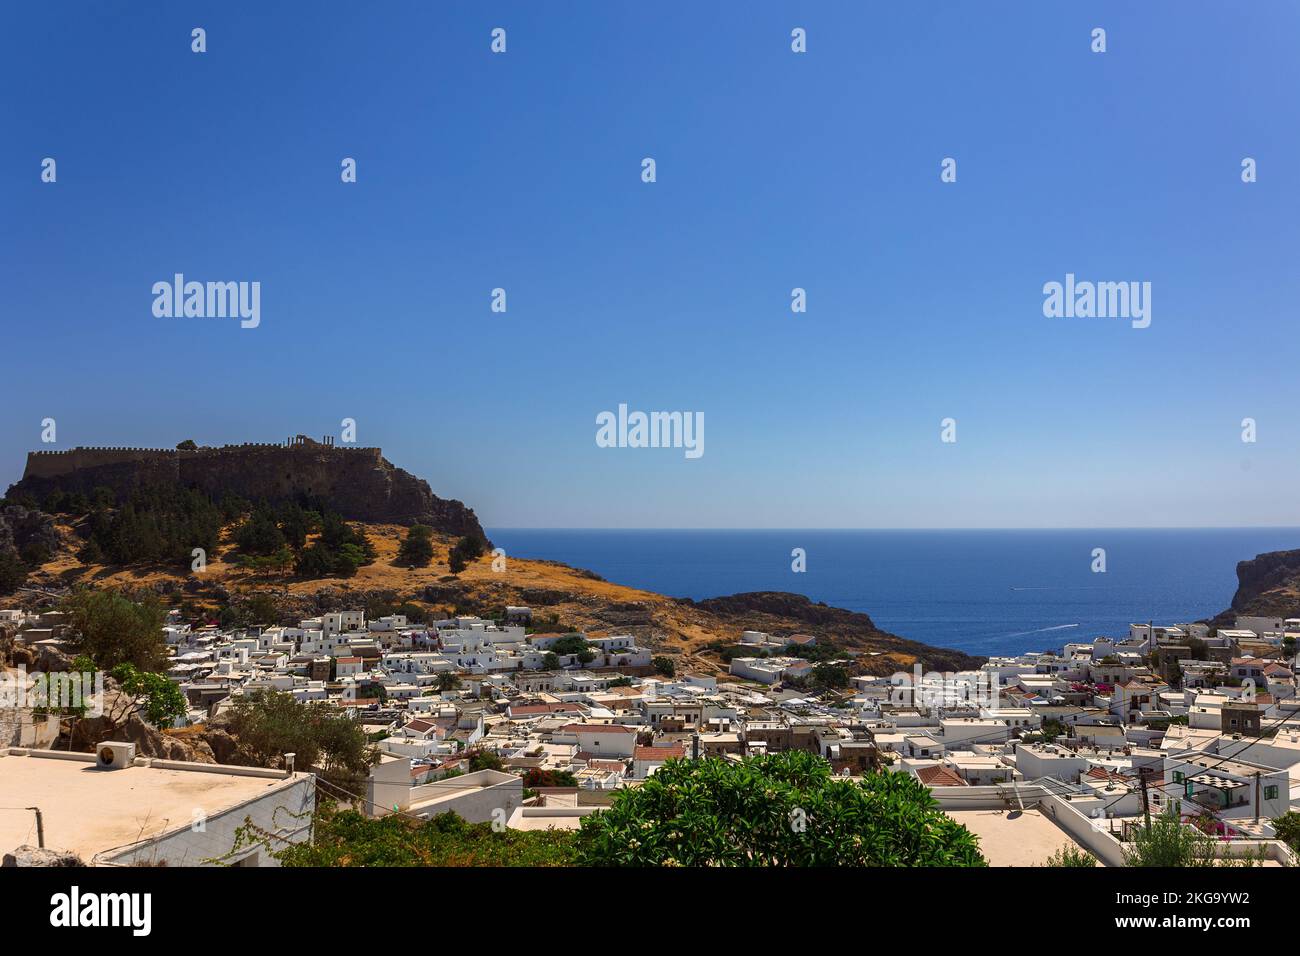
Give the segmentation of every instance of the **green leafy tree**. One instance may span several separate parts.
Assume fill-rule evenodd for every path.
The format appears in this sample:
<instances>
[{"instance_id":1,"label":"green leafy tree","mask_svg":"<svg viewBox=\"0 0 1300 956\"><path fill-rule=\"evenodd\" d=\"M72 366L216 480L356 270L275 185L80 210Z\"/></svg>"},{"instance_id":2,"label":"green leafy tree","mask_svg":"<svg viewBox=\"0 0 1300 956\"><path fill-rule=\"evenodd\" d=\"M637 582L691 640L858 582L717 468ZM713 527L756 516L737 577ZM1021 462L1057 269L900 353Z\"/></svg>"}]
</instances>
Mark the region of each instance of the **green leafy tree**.
<instances>
[{"instance_id":1,"label":"green leafy tree","mask_svg":"<svg viewBox=\"0 0 1300 956\"><path fill-rule=\"evenodd\" d=\"M237 738L236 763L257 766L276 766L285 753L295 753L298 769L316 768L323 780L352 793L358 793L378 755L370 748L360 721L338 713L336 709L322 702L301 703L288 693L260 690L235 698L228 713L230 733Z\"/></svg>"},{"instance_id":2,"label":"green leafy tree","mask_svg":"<svg viewBox=\"0 0 1300 956\"><path fill-rule=\"evenodd\" d=\"M502 771L504 766L500 756L493 751L477 749L469 753L469 766L471 772L483 770L489 770Z\"/></svg>"},{"instance_id":3,"label":"green leafy tree","mask_svg":"<svg viewBox=\"0 0 1300 956\"><path fill-rule=\"evenodd\" d=\"M432 529L426 526L417 524L412 526L409 530L399 549L398 556L398 563L411 567L424 567L431 563L434 555L434 549L432 541Z\"/></svg>"},{"instance_id":4,"label":"green leafy tree","mask_svg":"<svg viewBox=\"0 0 1300 956\"><path fill-rule=\"evenodd\" d=\"M333 556L324 545L318 543L305 548L301 553L295 563L295 573L300 577L309 579L327 576L332 573L334 565Z\"/></svg>"},{"instance_id":5,"label":"green leafy tree","mask_svg":"<svg viewBox=\"0 0 1300 956\"><path fill-rule=\"evenodd\" d=\"M559 657L553 652L548 652L543 656L542 666L544 670L551 670L558 669L560 665Z\"/></svg>"},{"instance_id":6,"label":"green leafy tree","mask_svg":"<svg viewBox=\"0 0 1300 956\"><path fill-rule=\"evenodd\" d=\"M675 676L676 670L676 666L674 661L671 657L663 656L654 656L651 662L656 672L661 676L671 678Z\"/></svg>"},{"instance_id":7,"label":"green leafy tree","mask_svg":"<svg viewBox=\"0 0 1300 956\"><path fill-rule=\"evenodd\" d=\"M364 549L357 544L349 542L341 545L335 555L334 564L335 573L344 577L350 577L355 575L359 568L369 563Z\"/></svg>"},{"instance_id":8,"label":"green leafy tree","mask_svg":"<svg viewBox=\"0 0 1300 956\"><path fill-rule=\"evenodd\" d=\"M208 495L195 489L172 485L136 487L119 506L115 494L108 488L96 488L91 495L87 523L90 541L95 543L108 563L123 565L146 563L178 564L188 568L194 547L201 548L210 553L215 553L225 518L221 510Z\"/></svg>"},{"instance_id":9,"label":"green leafy tree","mask_svg":"<svg viewBox=\"0 0 1300 956\"><path fill-rule=\"evenodd\" d=\"M13 549L0 550L0 594L9 594L21 587L27 582L28 568Z\"/></svg>"},{"instance_id":10,"label":"green leafy tree","mask_svg":"<svg viewBox=\"0 0 1300 956\"><path fill-rule=\"evenodd\" d=\"M550 650L560 656L577 655L589 649L589 644L585 637L580 634L570 634L560 638L550 645Z\"/></svg>"},{"instance_id":11,"label":"green leafy tree","mask_svg":"<svg viewBox=\"0 0 1300 956\"><path fill-rule=\"evenodd\" d=\"M376 555L374 547L360 526L355 527L348 524L337 514L327 512L322 518L320 535L312 545L303 549L295 562L295 573L301 577L312 578L333 575L345 577L353 576L359 568L374 562Z\"/></svg>"},{"instance_id":12,"label":"green leafy tree","mask_svg":"<svg viewBox=\"0 0 1300 956\"><path fill-rule=\"evenodd\" d=\"M187 713L187 700L178 685L164 674L142 671L125 662L112 669L109 676L118 682L120 692L129 699L131 713L137 713L151 724L161 729L172 726Z\"/></svg>"},{"instance_id":13,"label":"green leafy tree","mask_svg":"<svg viewBox=\"0 0 1300 956\"><path fill-rule=\"evenodd\" d=\"M176 445L177 450L197 450L198 446L194 440L190 439L186 439Z\"/></svg>"},{"instance_id":14,"label":"green leafy tree","mask_svg":"<svg viewBox=\"0 0 1300 956\"><path fill-rule=\"evenodd\" d=\"M307 513L295 501L283 506L279 514L279 528L289 546L296 551L301 550L305 545L307 536L311 528L311 521Z\"/></svg>"},{"instance_id":15,"label":"green leafy tree","mask_svg":"<svg viewBox=\"0 0 1300 956\"><path fill-rule=\"evenodd\" d=\"M115 507L117 503L117 493L107 486L96 486L90 493L91 506L94 511L103 511Z\"/></svg>"},{"instance_id":16,"label":"green leafy tree","mask_svg":"<svg viewBox=\"0 0 1300 956\"><path fill-rule=\"evenodd\" d=\"M1058 737L1069 736L1069 730L1063 722L1054 718L1047 718L1042 721L1040 732L1043 739L1050 742Z\"/></svg>"},{"instance_id":17,"label":"green leafy tree","mask_svg":"<svg viewBox=\"0 0 1300 956\"><path fill-rule=\"evenodd\" d=\"M296 559L291 549L286 546L269 555L252 555L242 553L236 556L235 562L239 567L260 572L282 572L296 566Z\"/></svg>"},{"instance_id":18,"label":"green leafy tree","mask_svg":"<svg viewBox=\"0 0 1300 956\"><path fill-rule=\"evenodd\" d=\"M850 685L850 677L847 669L842 665L836 664L822 663L815 666L810 675L810 679L813 686L819 688L840 689Z\"/></svg>"},{"instance_id":19,"label":"green leafy tree","mask_svg":"<svg viewBox=\"0 0 1300 956\"><path fill-rule=\"evenodd\" d=\"M235 532L234 539L240 551L250 555L271 555L279 551L287 545L286 538L280 529L276 514L268 505L262 502Z\"/></svg>"},{"instance_id":20,"label":"green leafy tree","mask_svg":"<svg viewBox=\"0 0 1300 956\"><path fill-rule=\"evenodd\" d=\"M109 671L121 664L130 664L142 671L155 672L164 669L167 656L162 631L165 612L153 598L139 604L114 591L83 589L75 592L64 601L62 609L68 616L70 635L68 642L74 654L85 654L96 662L98 667Z\"/></svg>"},{"instance_id":21,"label":"green leafy tree","mask_svg":"<svg viewBox=\"0 0 1300 956\"><path fill-rule=\"evenodd\" d=\"M480 537L476 535L469 535L462 538L449 551L449 564L452 574L459 574L471 563L482 557L486 549L486 542Z\"/></svg>"},{"instance_id":22,"label":"green leafy tree","mask_svg":"<svg viewBox=\"0 0 1300 956\"><path fill-rule=\"evenodd\" d=\"M266 592L258 592L240 598L228 605L221 608L218 617L219 625L224 628L236 628L257 625L269 626L278 623L280 617L275 598Z\"/></svg>"},{"instance_id":23,"label":"green leafy tree","mask_svg":"<svg viewBox=\"0 0 1300 956\"><path fill-rule=\"evenodd\" d=\"M228 492L221 497L219 504L219 509L225 522L231 522L240 517L251 512L252 508L251 502L239 495Z\"/></svg>"},{"instance_id":24,"label":"green leafy tree","mask_svg":"<svg viewBox=\"0 0 1300 956\"><path fill-rule=\"evenodd\" d=\"M1258 861L1248 856L1236 859L1220 853L1218 840L1200 828L1185 825L1178 814L1171 807L1154 819L1149 826L1138 828L1131 844L1124 847L1125 864L1134 867L1202 867L1250 865Z\"/></svg>"},{"instance_id":25,"label":"green leafy tree","mask_svg":"<svg viewBox=\"0 0 1300 956\"><path fill-rule=\"evenodd\" d=\"M582 819L578 861L592 866L832 866L985 866L975 835L943 813L930 791L910 774L876 773L857 781L834 778L822 757L803 751L790 751L729 762L718 759L669 760L641 786L617 791L611 808Z\"/></svg>"},{"instance_id":26,"label":"green leafy tree","mask_svg":"<svg viewBox=\"0 0 1300 956\"><path fill-rule=\"evenodd\" d=\"M467 561L475 561L482 557L486 550L486 541L478 535L467 535L459 540L456 546L459 551L463 554Z\"/></svg>"},{"instance_id":27,"label":"green leafy tree","mask_svg":"<svg viewBox=\"0 0 1300 956\"><path fill-rule=\"evenodd\" d=\"M429 618L429 612L422 606L408 601L401 604L397 609L396 613L405 616L409 624L424 624Z\"/></svg>"},{"instance_id":28,"label":"green leafy tree","mask_svg":"<svg viewBox=\"0 0 1300 956\"><path fill-rule=\"evenodd\" d=\"M1277 838L1287 844L1294 851L1300 854L1300 813L1293 811L1288 812L1272 820Z\"/></svg>"},{"instance_id":29,"label":"green leafy tree","mask_svg":"<svg viewBox=\"0 0 1300 956\"><path fill-rule=\"evenodd\" d=\"M1097 865L1096 857L1086 850L1072 845L1067 845L1059 849L1048 857L1042 866L1057 868L1091 868Z\"/></svg>"}]
</instances>

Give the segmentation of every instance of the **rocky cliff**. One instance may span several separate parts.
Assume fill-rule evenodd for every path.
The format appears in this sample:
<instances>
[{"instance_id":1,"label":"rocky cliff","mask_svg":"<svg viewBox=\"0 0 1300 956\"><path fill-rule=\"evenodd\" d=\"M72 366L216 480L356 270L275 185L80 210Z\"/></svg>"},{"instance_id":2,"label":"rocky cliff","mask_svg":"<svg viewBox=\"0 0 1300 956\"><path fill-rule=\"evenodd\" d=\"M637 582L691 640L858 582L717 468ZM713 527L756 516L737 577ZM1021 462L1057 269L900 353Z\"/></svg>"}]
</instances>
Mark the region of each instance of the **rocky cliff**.
<instances>
[{"instance_id":1,"label":"rocky cliff","mask_svg":"<svg viewBox=\"0 0 1300 956\"><path fill-rule=\"evenodd\" d=\"M1300 549L1260 554L1252 559L1239 562L1237 568L1238 587L1230 607L1211 621L1217 627L1232 627L1235 616L1300 617Z\"/></svg>"},{"instance_id":2,"label":"rocky cliff","mask_svg":"<svg viewBox=\"0 0 1300 956\"><path fill-rule=\"evenodd\" d=\"M17 505L0 506L0 553L21 554L35 548L36 553L47 554L55 552L61 543L53 518L37 510Z\"/></svg>"},{"instance_id":3,"label":"rocky cliff","mask_svg":"<svg viewBox=\"0 0 1300 956\"><path fill-rule=\"evenodd\" d=\"M956 671L979 668L987 659L949 648L938 648L894 635L879 629L868 615L811 601L807 596L785 592L750 592L696 601L682 599L682 603L729 622L734 627L785 635L796 629L830 639L836 646L858 651L865 650L882 655L900 655L920 662L925 670ZM865 670L876 673L880 668L871 668L869 659Z\"/></svg>"},{"instance_id":4,"label":"rocky cliff","mask_svg":"<svg viewBox=\"0 0 1300 956\"><path fill-rule=\"evenodd\" d=\"M435 497L427 483L384 459L380 449L333 445L299 436L283 444L251 444L185 449L81 448L63 452L30 452L23 477L9 493L28 493L41 502L53 490L87 493L103 485L120 494L138 486L172 482L195 488L219 497L230 492L252 500L282 501L306 496L323 501L348 519L409 525L420 522L449 535L484 534L474 511L459 501Z\"/></svg>"}]
</instances>

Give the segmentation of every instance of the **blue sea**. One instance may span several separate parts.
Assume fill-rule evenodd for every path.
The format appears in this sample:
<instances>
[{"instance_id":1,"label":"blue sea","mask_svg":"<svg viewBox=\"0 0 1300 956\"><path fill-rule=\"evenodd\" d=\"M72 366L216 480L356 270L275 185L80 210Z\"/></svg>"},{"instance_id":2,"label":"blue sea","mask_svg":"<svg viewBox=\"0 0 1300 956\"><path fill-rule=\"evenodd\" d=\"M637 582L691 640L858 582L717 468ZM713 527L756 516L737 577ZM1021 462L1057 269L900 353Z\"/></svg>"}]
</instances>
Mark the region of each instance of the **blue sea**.
<instances>
[{"instance_id":1,"label":"blue sea","mask_svg":"<svg viewBox=\"0 0 1300 956\"><path fill-rule=\"evenodd\" d=\"M492 541L512 557L550 559L595 571L608 580L669 595L699 599L748 591L773 590L796 592L830 605L868 613L880 628L901 636L982 656L1058 648L1066 642L1127 634L1129 623L1194 621L1226 610L1236 589L1236 563L1267 551L1300 548L1300 528L1213 529L880 531L584 530L490 529ZM807 553L807 572L793 573L791 553L797 546ZM1093 573L1093 550L1105 549L1106 573Z\"/></svg>"}]
</instances>

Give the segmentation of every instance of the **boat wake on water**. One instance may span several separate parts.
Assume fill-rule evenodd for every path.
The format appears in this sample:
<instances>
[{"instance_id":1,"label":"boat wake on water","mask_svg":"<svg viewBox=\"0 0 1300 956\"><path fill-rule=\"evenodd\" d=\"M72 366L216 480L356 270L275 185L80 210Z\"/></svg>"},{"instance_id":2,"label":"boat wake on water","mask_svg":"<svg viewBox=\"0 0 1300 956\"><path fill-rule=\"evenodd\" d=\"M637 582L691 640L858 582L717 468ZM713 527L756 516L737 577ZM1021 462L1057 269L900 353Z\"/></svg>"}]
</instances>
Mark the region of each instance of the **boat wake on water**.
<instances>
[{"instance_id":1,"label":"boat wake on water","mask_svg":"<svg viewBox=\"0 0 1300 956\"><path fill-rule=\"evenodd\" d=\"M1009 638L1060 630L1076 628L1080 626L1077 622L1072 624L1064 624L1008 634L1003 636Z\"/></svg>"}]
</instances>

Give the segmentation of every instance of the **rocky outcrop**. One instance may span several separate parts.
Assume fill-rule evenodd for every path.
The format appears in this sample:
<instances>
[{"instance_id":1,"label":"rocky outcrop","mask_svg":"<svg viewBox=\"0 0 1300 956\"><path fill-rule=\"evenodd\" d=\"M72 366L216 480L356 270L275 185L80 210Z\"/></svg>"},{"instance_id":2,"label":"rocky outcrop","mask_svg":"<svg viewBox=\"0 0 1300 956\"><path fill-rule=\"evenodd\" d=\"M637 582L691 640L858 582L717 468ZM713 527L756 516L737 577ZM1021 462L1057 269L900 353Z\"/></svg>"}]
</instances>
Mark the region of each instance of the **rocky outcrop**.
<instances>
[{"instance_id":1,"label":"rocky outcrop","mask_svg":"<svg viewBox=\"0 0 1300 956\"><path fill-rule=\"evenodd\" d=\"M213 758L213 762L221 764L238 764L238 740L228 732L224 726L210 726L203 733L201 743L206 747Z\"/></svg>"},{"instance_id":2,"label":"rocky outcrop","mask_svg":"<svg viewBox=\"0 0 1300 956\"><path fill-rule=\"evenodd\" d=\"M0 857L0 867L6 868L15 867L81 867L86 865L75 853L26 845L22 845Z\"/></svg>"},{"instance_id":3,"label":"rocky outcrop","mask_svg":"<svg viewBox=\"0 0 1300 956\"><path fill-rule=\"evenodd\" d=\"M785 592L749 592L697 601L681 598L681 603L727 621L732 628L764 631L779 636L788 636L795 628L817 635L818 639L847 649L868 648L874 652L915 658L925 670L956 671L979 668L986 660L954 649L940 648L902 638L879 629L868 615L811 601L807 596ZM876 671L866 662L869 672Z\"/></svg>"},{"instance_id":4,"label":"rocky outcrop","mask_svg":"<svg viewBox=\"0 0 1300 956\"><path fill-rule=\"evenodd\" d=\"M70 670L73 658L64 651L49 644L43 644L36 646L28 646L0 637L0 666L7 664L25 667L29 672L56 673Z\"/></svg>"},{"instance_id":5,"label":"rocky outcrop","mask_svg":"<svg viewBox=\"0 0 1300 956\"><path fill-rule=\"evenodd\" d=\"M1300 617L1300 549L1259 554L1253 559L1238 562L1237 569L1238 587L1229 608L1210 621L1213 626L1231 628L1236 616L1287 617Z\"/></svg>"},{"instance_id":6,"label":"rocky outcrop","mask_svg":"<svg viewBox=\"0 0 1300 956\"><path fill-rule=\"evenodd\" d=\"M100 486L111 488L120 495L136 487L177 483L202 490L218 498L227 494L276 502L301 498L322 501L348 519L376 523L425 524L446 535L486 537L474 512L460 501L438 498L427 483L384 459L380 449L325 444L300 436L291 443L237 445L187 450L78 448L65 452L30 452L23 477L8 494L29 494L39 502L54 490L87 494Z\"/></svg>"},{"instance_id":7,"label":"rocky outcrop","mask_svg":"<svg viewBox=\"0 0 1300 956\"><path fill-rule=\"evenodd\" d=\"M61 539L52 517L37 510L14 504L0 507L0 554L28 555L35 554L53 555L60 547Z\"/></svg>"},{"instance_id":8,"label":"rocky outcrop","mask_svg":"<svg viewBox=\"0 0 1300 956\"><path fill-rule=\"evenodd\" d=\"M211 747L201 739L189 741L163 733L134 713L127 713L130 703L117 689L112 679L108 677L103 697L102 715L97 717L88 716L65 721L65 734L56 748L90 752L100 742L111 739L136 744L138 756L212 764L217 762Z\"/></svg>"}]
</instances>

